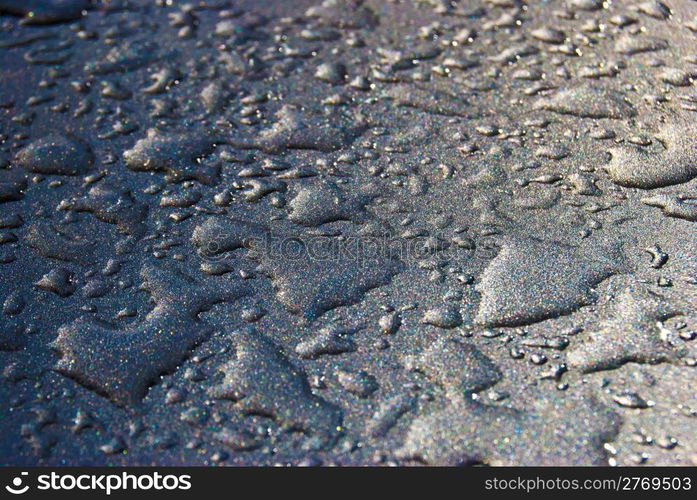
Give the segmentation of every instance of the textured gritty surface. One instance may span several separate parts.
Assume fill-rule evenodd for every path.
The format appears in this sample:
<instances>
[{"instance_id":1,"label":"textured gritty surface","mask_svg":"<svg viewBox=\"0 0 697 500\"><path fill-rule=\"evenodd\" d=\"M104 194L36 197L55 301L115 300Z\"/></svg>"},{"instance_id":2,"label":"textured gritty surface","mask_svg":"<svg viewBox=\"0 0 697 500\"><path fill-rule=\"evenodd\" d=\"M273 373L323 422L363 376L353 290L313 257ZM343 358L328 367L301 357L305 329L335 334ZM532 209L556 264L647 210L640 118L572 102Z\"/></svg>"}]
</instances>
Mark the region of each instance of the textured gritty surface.
<instances>
[{"instance_id":1,"label":"textured gritty surface","mask_svg":"<svg viewBox=\"0 0 697 500\"><path fill-rule=\"evenodd\" d=\"M524 465L697 465L697 399L694 387L697 351L697 91L697 2L689 0L453 0L194 0L0 0L0 464L378 465L459 464Z\"/></svg>"}]
</instances>

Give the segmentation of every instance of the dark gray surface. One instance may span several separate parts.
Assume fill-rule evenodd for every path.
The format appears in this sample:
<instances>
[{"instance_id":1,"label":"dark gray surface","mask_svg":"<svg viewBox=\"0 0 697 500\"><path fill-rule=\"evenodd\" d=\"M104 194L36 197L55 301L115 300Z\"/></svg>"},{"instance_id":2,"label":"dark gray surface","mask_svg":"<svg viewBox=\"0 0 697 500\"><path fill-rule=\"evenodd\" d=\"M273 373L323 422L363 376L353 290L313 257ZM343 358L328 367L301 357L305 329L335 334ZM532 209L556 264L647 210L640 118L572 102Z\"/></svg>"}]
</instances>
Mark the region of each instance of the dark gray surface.
<instances>
[{"instance_id":1,"label":"dark gray surface","mask_svg":"<svg viewBox=\"0 0 697 500\"><path fill-rule=\"evenodd\" d=\"M0 283L3 309L0 319L0 462L4 464L229 465L324 464L696 465L697 403L694 390L697 287L697 99L692 78L697 72L697 1L553 1L254 1L39 0L30 2L0 1Z\"/></svg>"}]
</instances>

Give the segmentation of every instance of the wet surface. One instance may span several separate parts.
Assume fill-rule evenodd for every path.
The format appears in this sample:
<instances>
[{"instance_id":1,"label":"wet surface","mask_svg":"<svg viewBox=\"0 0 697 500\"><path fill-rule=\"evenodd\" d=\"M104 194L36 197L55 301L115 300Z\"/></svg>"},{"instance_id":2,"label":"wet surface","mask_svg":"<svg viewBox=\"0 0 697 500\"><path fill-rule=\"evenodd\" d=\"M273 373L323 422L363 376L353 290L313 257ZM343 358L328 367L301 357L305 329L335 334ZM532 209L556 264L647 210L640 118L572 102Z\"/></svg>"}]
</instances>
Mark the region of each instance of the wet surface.
<instances>
[{"instance_id":1,"label":"wet surface","mask_svg":"<svg viewBox=\"0 0 697 500\"><path fill-rule=\"evenodd\" d=\"M697 91L697 1L339 0L316 1L0 0L0 442L2 464L441 465L484 463L496 465L697 465L697 400L693 384L697 362Z\"/></svg>"}]
</instances>

